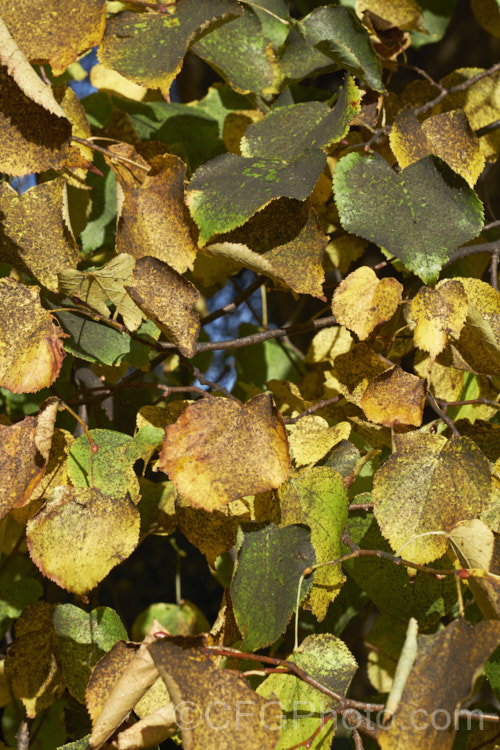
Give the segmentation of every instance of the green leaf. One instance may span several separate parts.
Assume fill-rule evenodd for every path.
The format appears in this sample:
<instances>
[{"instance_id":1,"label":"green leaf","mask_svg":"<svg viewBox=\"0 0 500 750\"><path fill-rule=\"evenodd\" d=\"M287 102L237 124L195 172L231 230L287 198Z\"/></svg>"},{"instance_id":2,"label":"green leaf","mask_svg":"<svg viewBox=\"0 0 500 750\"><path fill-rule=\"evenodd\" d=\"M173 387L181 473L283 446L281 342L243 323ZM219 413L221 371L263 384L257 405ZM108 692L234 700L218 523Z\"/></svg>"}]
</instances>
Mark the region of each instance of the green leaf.
<instances>
[{"instance_id":1,"label":"green leaf","mask_svg":"<svg viewBox=\"0 0 500 750\"><path fill-rule=\"evenodd\" d=\"M410 33L412 47L417 49L425 45L438 42L442 39L448 27L456 7L456 0L425 0L425 3L421 3L423 20L422 26L429 34L425 34L420 32L412 31Z\"/></svg>"},{"instance_id":2,"label":"green leaf","mask_svg":"<svg viewBox=\"0 0 500 750\"><path fill-rule=\"evenodd\" d=\"M281 524L303 523L311 528L311 541L318 563L335 560L342 555L341 536L348 517L348 498L341 476L327 467L316 467L295 472L278 491L281 513ZM329 605L336 597L340 591L345 578L339 566L326 566L314 572L312 589L309 594L308 602L311 606L313 614L321 621L325 618Z\"/></svg>"},{"instance_id":3,"label":"green leaf","mask_svg":"<svg viewBox=\"0 0 500 750\"><path fill-rule=\"evenodd\" d=\"M140 455L140 448L131 436L116 431L96 429L89 431L98 448L97 454L91 451L89 441L86 435L79 437L72 446L68 459L68 474L73 485L79 487L97 487L104 493L113 497L122 497L128 492L132 500L136 502L139 496L139 485L137 477L133 469L133 465Z\"/></svg>"},{"instance_id":4,"label":"green leaf","mask_svg":"<svg viewBox=\"0 0 500 750\"><path fill-rule=\"evenodd\" d=\"M264 36L260 20L248 7L242 16L218 28L195 43L192 50L212 66L225 78L235 90L243 94L252 92L269 93L273 90L274 70L274 56L270 40Z\"/></svg>"},{"instance_id":5,"label":"green leaf","mask_svg":"<svg viewBox=\"0 0 500 750\"><path fill-rule=\"evenodd\" d=\"M0 575L0 632L2 636L9 628L13 620L18 617L27 605L35 603L43 594L43 588L40 582L29 575L36 572L29 560L23 557L15 557L9 561L9 565Z\"/></svg>"},{"instance_id":6,"label":"green leaf","mask_svg":"<svg viewBox=\"0 0 500 750\"><path fill-rule=\"evenodd\" d=\"M500 695L500 647L498 647L489 658L484 667L485 674L489 682L497 697L497 699Z\"/></svg>"},{"instance_id":7,"label":"green leaf","mask_svg":"<svg viewBox=\"0 0 500 750\"><path fill-rule=\"evenodd\" d=\"M182 604L163 603L163 602L152 604L137 616L133 624L131 634L133 640L139 642L145 638L155 619L173 635L196 635L210 630L210 625L201 610L191 602L184 600Z\"/></svg>"},{"instance_id":8,"label":"green leaf","mask_svg":"<svg viewBox=\"0 0 500 750\"><path fill-rule=\"evenodd\" d=\"M105 176L104 181L101 176L90 172L87 178L87 182L92 189L92 209L86 225L80 236L83 253L87 254L105 245L113 246L116 221L116 177L114 173L106 164L102 156L98 153L95 158L95 165Z\"/></svg>"},{"instance_id":9,"label":"green leaf","mask_svg":"<svg viewBox=\"0 0 500 750\"><path fill-rule=\"evenodd\" d=\"M318 735L314 736L322 719L328 710L334 707L335 701L300 679L292 675L271 674L258 688L257 693L266 698L278 697L283 711L280 738L275 750L285 750L293 745L304 743L311 738L315 739L306 745L313 750L325 750L330 746L334 733L335 723L330 720ZM322 684L341 695L345 695L357 668L357 662L343 641L330 634L321 634L308 636L300 646L287 660L297 665Z\"/></svg>"},{"instance_id":10,"label":"green leaf","mask_svg":"<svg viewBox=\"0 0 500 750\"><path fill-rule=\"evenodd\" d=\"M286 344L280 345L276 340L272 339L251 347L243 348L233 351L238 379L242 384L238 391L243 396L245 385L249 384L265 390L267 381L274 379L293 379L297 372L292 363L299 361L296 353ZM244 323L239 326L238 333L240 337L255 333L261 329L251 324Z\"/></svg>"},{"instance_id":11,"label":"green leaf","mask_svg":"<svg viewBox=\"0 0 500 750\"><path fill-rule=\"evenodd\" d=\"M351 10L342 6L329 6L315 9L295 26L306 42L333 60L338 68L344 68L353 74L365 80L375 91L384 92L385 90L381 77L381 67L377 57L370 43L369 34Z\"/></svg>"},{"instance_id":12,"label":"green leaf","mask_svg":"<svg viewBox=\"0 0 500 750\"><path fill-rule=\"evenodd\" d=\"M107 23L104 37L98 52L99 61L133 81L149 88L160 88L163 93L168 94L171 84L181 69L184 56L192 42L203 33L207 32L215 26L241 14L241 9L238 3L228 0L182 0L176 4L175 14L157 12L139 13L124 11L110 18Z\"/></svg>"},{"instance_id":13,"label":"green leaf","mask_svg":"<svg viewBox=\"0 0 500 750\"><path fill-rule=\"evenodd\" d=\"M331 111L327 104L315 101L273 108L269 114L261 120L249 126L241 142L241 154L246 157L274 158L292 162L309 149L320 149L338 141L346 135L351 120L359 112L361 95L352 78L349 77L346 83L340 90L336 104Z\"/></svg>"},{"instance_id":14,"label":"green leaf","mask_svg":"<svg viewBox=\"0 0 500 750\"><path fill-rule=\"evenodd\" d=\"M374 242L401 260L406 267L418 275L427 284L435 283L442 267L453 250L477 236L483 225L483 208L480 200L470 187L446 165L434 156L425 157L397 174L383 158L377 154L366 156L351 152L339 161L334 174L334 194L342 225L348 231ZM443 231L443 216L446 216L446 231Z\"/></svg>"},{"instance_id":15,"label":"green leaf","mask_svg":"<svg viewBox=\"0 0 500 750\"><path fill-rule=\"evenodd\" d=\"M88 613L73 604L61 604L56 606L52 616L53 623L58 638L64 678L69 691L81 703L85 703L85 693L89 677L97 661L108 652L117 640L127 640L127 633L118 615L113 609L106 607L100 607Z\"/></svg>"},{"instance_id":16,"label":"green leaf","mask_svg":"<svg viewBox=\"0 0 500 750\"><path fill-rule=\"evenodd\" d=\"M302 526L292 525L280 528L272 523L259 530L247 530L239 533L238 553L236 566L230 590L236 622L243 637L243 648L250 652L273 643L285 630L289 620L296 607L299 578L305 568L315 562L314 550L311 544L309 531ZM302 586L301 599L307 594L312 584L311 580L305 580Z\"/></svg>"},{"instance_id":17,"label":"green leaf","mask_svg":"<svg viewBox=\"0 0 500 750\"><path fill-rule=\"evenodd\" d=\"M274 199L281 197L288 197L303 201L310 195L323 168L326 160L324 153L318 150L303 153L293 164L286 164L280 159L243 158L234 154L225 154L201 166L195 173L187 189L186 200L194 220L200 229L199 244L204 245L213 235L229 231L239 226Z\"/></svg>"},{"instance_id":18,"label":"green leaf","mask_svg":"<svg viewBox=\"0 0 500 750\"><path fill-rule=\"evenodd\" d=\"M72 742L59 746L58 750L87 750L90 734L89 734L81 738Z\"/></svg>"}]
</instances>

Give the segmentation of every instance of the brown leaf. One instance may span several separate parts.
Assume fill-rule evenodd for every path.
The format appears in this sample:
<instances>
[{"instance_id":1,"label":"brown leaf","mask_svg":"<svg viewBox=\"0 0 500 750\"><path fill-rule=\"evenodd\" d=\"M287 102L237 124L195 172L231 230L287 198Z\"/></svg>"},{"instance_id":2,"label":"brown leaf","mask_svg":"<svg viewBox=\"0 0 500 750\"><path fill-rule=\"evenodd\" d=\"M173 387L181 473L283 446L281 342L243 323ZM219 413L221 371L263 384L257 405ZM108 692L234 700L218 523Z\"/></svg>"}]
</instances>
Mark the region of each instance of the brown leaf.
<instances>
[{"instance_id":1,"label":"brown leaf","mask_svg":"<svg viewBox=\"0 0 500 750\"><path fill-rule=\"evenodd\" d=\"M332 312L336 316L338 323L355 332L362 341L366 339L375 328L382 323L389 320L395 313L401 300L403 287L396 279L390 278L379 279L373 270L367 266L362 266L347 276L336 289L332 301Z\"/></svg>"},{"instance_id":2,"label":"brown leaf","mask_svg":"<svg viewBox=\"0 0 500 750\"><path fill-rule=\"evenodd\" d=\"M83 3L75 3L69 0L31 0L27 3L21 2L13 5L9 0L0 0L0 14L20 48L30 62L38 64L49 63L55 76L61 75L69 65L84 53L99 44L104 32L106 5L105 0L87 0Z\"/></svg>"},{"instance_id":3,"label":"brown leaf","mask_svg":"<svg viewBox=\"0 0 500 750\"><path fill-rule=\"evenodd\" d=\"M0 19L0 131L2 135L2 147L0 155L0 171L15 176L21 176L33 172L38 173L52 168L56 169L61 168L69 154L72 130L71 125L64 111L55 99L51 89L42 82L12 38L4 22Z\"/></svg>"},{"instance_id":4,"label":"brown leaf","mask_svg":"<svg viewBox=\"0 0 500 750\"><path fill-rule=\"evenodd\" d=\"M378 375L370 381L361 399L360 404L367 418L374 423L392 427L399 424L412 425L416 427L421 426L426 396L426 389L423 381L419 378L402 370L397 364L393 367Z\"/></svg>"},{"instance_id":5,"label":"brown leaf","mask_svg":"<svg viewBox=\"0 0 500 750\"><path fill-rule=\"evenodd\" d=\"M420 636L418 655L405 687L397 710L390 728L380 732L378 740L383 750L430 750L448 750L452 747L456 731L455 711L469 695L472 684L481 667L498 644L500 637L500 622L482 621L473 627L463 619L457 619L435 635Z\"/></svg>"},{"instance_id":6,"label":"brown leaf","mask_svg":"<svg viewBox=\"0 0 500 750\"><path fill-rule=\"evenodd\" d=\"M51 706L58 697L62 694L64 687L58 641L52 620L53 605L43 602L26 606L16 624L16 637L8 652L5 665L6 673L14 696L23 702L28 718L34 718L38 713Z\"/></svg>"},{"instance_id":7,"label":"brown leaf","mask_svg":"<svg viewBox=\"0 0 500 750\"><path fill-rule=\"evenodd\" d=\"M4 518L10 510L24 506L30 499L31 495L44 476L49 454L57 408L57 401L50 401L37 417L29 416L20 422L10 426L0 425L0 518Z\"/></svg>"},{"instance_id":8,"label":"brown leaf","mask_svg":"<svg viewBox=\"0 0 500 750\"><path fill-rule=\"evenodd\" d=\"M287 478L289 470L289 456L284 424L269 394L260 394L243 405L233 400L218 398L203 399L187 407L176 423L166 428L159 464L160 468L168 474L179 492L195 507L201 507L211 511L243 496L260 493L277 487Z\"/></svg>"},{"instance_id":9,"label":"brown leaf","mask_svg":"<svg viewBox=\"0 0 500 750\"><path fill-rule=\"evenodd\" d=\"M192 357L195 353L200 327L200 318L194 307L200 295L195 286L165 263L153 257L146 256L137 260L132 278L132 285L125 286L132 299L138 306L178 348L185 357Z\"/></svg>"},{"instance_id":10,"label":"brown leaf","mask_svg":"<svg viewBox=\"0 0 500 750\"><path fill-rule=\"evenodd\" d=\"M218 668L205 653L201 641L187 638L172 637L159 640L150 646L150 652L157 667L168 688L176 709L177 723L180 729L185 750L196 750L200 748L207 750L239 750L243 747L257 747L261 750L272 750L279 740L279 721L281 709L276 700L267 701L250 689L243 677L232 671Z\"/></svg>"},{"instance_id":11,"label":"brown leaf","mask_svg":"<svg viewBox=\"0 0 500 750\"><path fill-rule=\"evenodd\" d=\"M33 393L51 385L57 379L64 357L64 352L61 339L66 336L54 322L49 312L42 308L39 299L40 288L36 287L29 287L10 278L1 278L0 283L0 385L16 393Z\"/></svg>"},{"instance_id":12,"label":"brown leaf","mask_svg":"<svg viewBox=\"0 0 500 750\"><path fill-rule=\"evenodd\" d=\"M155 170L146 176L139 186L127 186L122 183L124 194L124 200L118 225L116 244L117 252L126 252L137 258L152 256L164 262L181 274L192 268L196 255L195 233L194 226L184 202L184 188L185 164L175 156L168 154L162 157L161 169Z\"/></svg>"},{"instance_id":13,"label":"brown leaf","mask_svg":"<svg viewBox=\"0 0 500 750\"><path fill-rule=\"evenodd\" d=\"M79 258L78 247L64 216L64 206L67 201L67 187L64 179L56 179L36 185L20 195L7 183L0 184L0 211L4 216L0 229L0 259L13 265L17 270L26 272L55 294L59 291L57 274L67 268L76 268Z\"/></svg>"}]
</instances>

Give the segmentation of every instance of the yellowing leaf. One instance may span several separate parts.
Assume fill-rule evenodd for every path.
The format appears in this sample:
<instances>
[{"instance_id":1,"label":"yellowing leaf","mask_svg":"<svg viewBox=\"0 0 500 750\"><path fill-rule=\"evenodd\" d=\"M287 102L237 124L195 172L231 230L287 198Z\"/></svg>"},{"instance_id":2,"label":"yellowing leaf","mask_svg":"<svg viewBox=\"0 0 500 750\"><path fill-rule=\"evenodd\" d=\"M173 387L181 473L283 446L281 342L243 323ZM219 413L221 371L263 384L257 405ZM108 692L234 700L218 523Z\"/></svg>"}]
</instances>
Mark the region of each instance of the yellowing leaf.
<instances>
[{"instance_id":1,"label":"yellowing leaf","mask_svg":"<svg viewBox=\"0 0 500 750\"><path fill-rule=\"evenodd\" d=\"M0 185L0 209L3 219L0 229L0 259L9 263L19 270L26 272L51 291L58 292L57 273L65 268L75 268L79 259L78 248L70 229L64 218L64 205L67 200L67 190L65 182L60 178L34 186L20 196L6 181Z\"/></svg>"},{"instance_id":2,"label":"yellowing leaf","mask_svg":"<svg viewBox=\"0 0 500 750\"><path fill-rule=\"evenodd\" d=\"M130 255L122 253L98 268L83 272L75 270L62 271L59 275L59 287L61 292L71 297L78 297L106 317L111 317L111 312L107 303L112 303L115 307L114 318L119 313L123 318L125 324L129 330L135 331L140 325L145 316L134 302L130 298L124 285L131 280L136 260Z\"/></svg>"},{"instance_id":3,"label":"yellowing leaf","mask_svg":"<svg viewBox=\"0 0 500 750\"><path fill-rule=\"evenodd\" d=\"M417 347L429 352L431 357L431 363L446 346L449 334L458 337L467 317L467 296L461 283L457 280L445 280L433 289L425 286L421 287L411 303L411 316L416 325L414 333L414 340Z\"/></svg>"},{"instance_id":4,"label":"yellowing leaf","mask_svg":"<svg viewBox=\"0 0 500 750\"><path fill-rule=\"evenodd\" d=\"M244 266L269 277L300 294L310 294L317 297L322 298L323 294L324 271L321 263L324 250L328 242L328 238L321 230L315 215L312 211L308 219L297 236L286 244L276 247L261 255L255 252L245 245L232 242L215 243L206 247L206 251L212 255L224 257L237 262Z\"/></svg>"},{"instance_id":5,"label":"yellowing leaf","mask_svg":"<svg viewBox=\"0 0 500 750\"><path fill-rule=\"evenodd\" d=\"M378 375L370 381L359 403L367 418L372 422L390 427L400 424L412 425L416 427L421 426L426 396L425 385L421 379L402 370L397 364L393 367Z\"/></svg>"},{"instance_id":6,"label":"yellowing leaf","mask_svg":"<svg viewBox=\"0 0 500 750\"><path fill-rule=\"evenodd\" d=\"M325 361L333 362L336 356L346 353L352 348L354 341L352 336L347 329L342 326L332 326L319 331L314 337L310 345L305 358L305 362L310 363L315 363Z\"/></svg>"},{"instance_id":7,"label":"yellowing leaf","mask_svg":"<svg viewBox=\"0 0 500 750\"><path fill-rule=\"evenodd\" d=\"M356 4L356 13L361 17L364 12L368 10L386 21L389 21L391 25L397 27L402 30L423 31L422 25L423 19L421 6L414 0L386 0L358 0Z\"/></svg>"},{"instance_id":8,"label":"yellowing leaf","mask_svg":"<svg viewBox=\"0 0 500 750\"><path fill-rule=\"evenodd\" d=\"M42 481L49 456L50 448L57 409L57 402L49 402L46 408L36 417L29 416L20 422L10 425L0 425L0 518L4 518L11 509L21 507L29 501L36 487Z\"/></svg>"},{"instance_id":9,"label":"yellowing leaf","mask_svg":"<svg viewBox=\"0 0 500 750\"><path fill-rule=\"evenodd\" d=\"M398 113L390 135L391 148L401 167L404 168L431 154L438 156L473 187L484 168L485 159L480 147L480 142L473 131L463 110L458 109L433 116L420 123L412 110L405 108Z\"/></svg>"},{"instance_id":10,"label":"yellowing leaf","mask_svg":"<svg viewBox=\"0 0 500 750\"><path fill-rule=\"evenodd\" d=\"M29 287L10 278L2 278L0 282L0 385L16 393L33 393L51 385L57 379L64 357L62 339L65 335L54 322L50 313L43 309L39 300L40 289L36 287Z\"/></svg>"},{"instance_id":11,"label":"yellowing leaf","mask_svg":"<svg viewBox=\"0 0 500 750\"><path fill-rule=\"evenodd\" d=\"M60 656L57 636L52 621L53 605L40 602L26 607L16 623L16 637L8 652L5 662L6 673L14 696L24 704L28 718L33 718L40 712L51 706L62 693L64 688Z\"/></svg>"},{"instance_id":12,"label":"yellowing leaf","mask_svg":"<svg viewBox=\"0 0 500 750\"><path fill-rule=\"evenodd\" d=\"M396 279L388 278L378 279L374 271L367 266L362 266L347 276L336 289L332 301L332 312L336 316L338 323L355 332L362 341L368 337L375 327L391 318L396 311L401 299L403 287Z\"/></svg>"},{"instance_id":13,"label":"yellowing leaf","mask_svg":"<svg viewBox=\"0 0 500 750\"><path fill-rule=\"evenodd\" d=\"M387 370L387 363L365 344L361 343L355 345L351 350L335 357L333 370L338 388L345 398L359 406L370 381L378 375Z\"/></svg>"},{"instance_id":14,"label":"yellowing leaf","mask_svg":"<svg viewBox=\"0 0 500 750\"><path fill-rule=\"evenodd\" d=\"M135 101L139 101L143 100L147 93L148 89L135 83L121 75L116 71L108 68L101 64L97 64L91 69L90 76L90 81L92 85L100 91L104 91L113 94Z\"/></svg>"},{"instance_id":15,"label":"yellowing leaf","mask_svg":"<svg viewBox=\"0 0 500 750\"><path fill-rule=\"evenodd\" d=\"M437 559L447 551L448 543L446 537L433 532L448 532L459 522L477 517L488 505L491 489L491 470L488 460L472 440L462 437L448 440L442 436L414 432L398 436L397 450L383 464L375 474L373 489L374 512L383 534L396 552L404 546L401 555L417 563L426 563Z\"/></svg>"},{"instance_id":16,"label":"yellowing leaf","mask_svg":"<svg viewBox=\"0 0 500 750\"><path fill-rule=\"evenodd\" d=\"M0 131L2 135L2 147L0 155L0 170L14 176L21 176L31 172L41 172L51 168L61 168L69 154L72 129L64 111L56 100L50 88L46 86L30 65L10 34L4 22L0 17Z\"/></svg>"},{"instance_id":17,"label":"yellowing leaf","mask_svg":"<svg viewBox=\"0 0 500 750\"><path fill-rule=\"evenodd\" d=\"M450 539L452 543L452 549L456 552L461 565L468 568L475 568L483 570L498 576L500 572L500 539L483 521L476 518L456 526L450 533ZM487 578L472 577L466 580L485 619L500 619L500 581Z\"/></svg>"},{"instance_id":18,"label":"yellowing leaf","mask_svg":"<svg viewBox=\"0 0 500 750\"><path fill-rule=\"evenodd\" d=\"M260 493L277 487L288 477L289 467L288 449L284 424L269 394L262 394L253 398L243 406L232 400L221 398L203 399L187 407L175 424L167 427L159 463L160 468L167 473L177 489L193 506L213 510L243 496Z\"/></svg>"},{"instance_id":19,"label":"yellowing leaf","mask_svg":"<svg viewBox=\"0 0 500 750\"><path fill-rule=\"evenodd\" d=\"M137 258L152 256L166 263L181 274L193 266L197 251L194 226L184 202L184 187L185 165L179 158L168 154L161 157L161 168L147 175L139 186L127 186L122 183L124 199L117 231L116 248L118 253L128 253Z\"/></svg>"},{"instance_id":20,"label":"yellowing leaf","mask_svg":"<svg viewBox=\"0 0 500 750\"><path fill-rule=\"evenodd\" d=\"M471 8L476 19L487 32L497 38L500 38L500 8L498 0L471 0Z\"/></svg>"},{"instance_id":21,"label":"yellowing leaf","mask_svg":"<svg viewBox=\"0 0 500 750\"><path fill-rule=\"evenodd\" d=\"M153 257L142 257L136 263L131 284L127 286L128 293L141 310L152 320L178 348L185 357L192 357L195 353L200 327L200 318L194 307L200 295L193 284L163 262Z\"/></svg>"},{"instance_id":22,"label":"yellowing leaf","mask_svg":"<svg viewBox=\"0 0 500 750\"><path fill-rule=\"evenodd\" d=\"M321 459L340 441L348 439L351 431L351 426L349 422L341 422L331 428L325 419L316 415L306 415L289 428L289 441L291 452L297 466L316 463Z\"/></svg>"},{"instance_id":23,"label":"yellowing leaf","mask_svg":"<svg viewBox=\"0 0 500 750\"><path fill-rule=\"evenodd\" d=\"M28 522L27 529L28 548L32 559L44 575L66 589L81 596L85 595L106 577L109 571L133 552L139 539L140 517L138 510L128 498L112 498L93 488L56 487L46 504L35 517Z\"/></svg>"},{"instance_id":24,"label":"yellowing leaf","mask_svg":"<svg viewBox=\"0 0 500 750\"><path fill-rule=\"evenodd\" d=\"M19 46L31 63L50 63L55 76L61 75L69 65L84 53L100 43L104 30L106 4L104 0L89 0L84 3L75 4L71 1L49 0L30 0L29 4L20 3L14 6L7 0L0 0L0 14Z\"/></svg>"}]
</instances>

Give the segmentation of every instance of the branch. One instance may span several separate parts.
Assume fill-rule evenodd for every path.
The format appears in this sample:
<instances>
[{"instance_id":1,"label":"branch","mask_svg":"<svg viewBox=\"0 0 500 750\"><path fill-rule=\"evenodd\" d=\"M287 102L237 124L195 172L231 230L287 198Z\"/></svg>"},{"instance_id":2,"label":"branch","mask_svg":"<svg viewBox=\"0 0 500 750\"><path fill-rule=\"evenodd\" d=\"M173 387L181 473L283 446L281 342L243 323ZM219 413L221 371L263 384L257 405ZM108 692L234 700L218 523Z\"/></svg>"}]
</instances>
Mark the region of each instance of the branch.
<instances>
[{"instance_id":1,"label":"branch","mask_svg":"<svg viewBox=\"0 0 500 750\"><path fill-rule=\"evenodd\" d=\"M467 90L468 88L484 78L494 75L496 72L500 71L500 63L497 63L490 68L481 72L474 76L448 89L444 89L433 99L420 106L413 109L413 111L416 115L425 113L443 100L448 95Z\"/></svg>"},{"instance_id":2,"label":"branch","mask_svg":"<svg viewBox=\"0 0 500 750\"><path fill-rule=\"evenodd\" d=\"M454 251L446 262L443 267L448 265L458 259L466 257L469 255L487 252L492 253L496 253L500 251L500 239L489 242L470 245L461 247Z\"/></svg>"},{"instance_id":3,"label":"branch","mask_svg":"<svg viewBox=\"0 0 500 750\"><path fill-rule=\"evenodd\" d=\"M284 420L285 424L294 424L299 421L303 417L312 414L332 404L338 403L341 397L342 396L338 395L337 396L327 399L322 400L302 411L298 416L291 418L285 418Z\"/></svg>"},{"instance_id":4,"label":"branch","mask_svg":"<svg viewBox=\"0 0 500 750\"><path fill-rule=\"evenodd\" d=\"M456 427L452 419L446 415L445 410L448 405L446 402L441 402L443 406L443 409L439 406L434 397L431 393L427 393L427 401L433 410L437 413L440 418L450 429L452 433L455 437L460 437L460 433Z\"/></svg>"}]
</instances>

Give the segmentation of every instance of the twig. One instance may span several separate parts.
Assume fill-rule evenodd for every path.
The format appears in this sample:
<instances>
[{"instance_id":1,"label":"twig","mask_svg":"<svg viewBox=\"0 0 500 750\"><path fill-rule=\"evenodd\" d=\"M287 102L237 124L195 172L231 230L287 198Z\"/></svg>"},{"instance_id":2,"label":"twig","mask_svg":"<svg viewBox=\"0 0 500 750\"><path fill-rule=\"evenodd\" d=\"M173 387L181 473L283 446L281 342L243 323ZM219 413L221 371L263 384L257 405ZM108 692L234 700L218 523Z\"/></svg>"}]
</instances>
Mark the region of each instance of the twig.
<instances>
[{"instance_id":1,"label":"twig","mask_svg":"<svg viewBox=\"0 0 500 750\"><path fill-rule=\"evenodd\" d=\"M474 131L477 137L481 137L499 128L500 128L500 119L496 120Z\"/></svg>"},{"instance_id":2,"label":"twig","mask_svg":"<svg viewBox=\"0 0 500 750\"><path fill-rule=\"evenodd\" d=\"M352 503L348 506L348 510L351 512L363 510L361 511L367 511L372 510L374 506L374 502L369 502L365 503Z\"/></svg>"},{"instance_id":3,"label":"twig","mask_svg":"<svg viewBox=\"0 0 500 750\"><path fill-rule=\"evenodd\" d=\"M208 379L201 372L191 361L182 355L179 355L182 363L203 385L206 385L214 390L218 391L228 398L241 405L241 402L224 387L215 382Z\"/></svg>"},{"instance_id":4,"label":"twig","mask_svg":"<svg viewBox=\"0 0 500 750\"><path fill-rule=\"evenodd\" d=\"M500 247L500 243L496 250L492 253L490 261L490 274L491 286L498 292L498 270Z\"/></svg>"},{"instance_id":5,"label":"twig","mask_svg":"<svg viewBox=\"0 0 500 750\"><path fill-rule=\"evenodd\" d=\"M481 72L474 76L456 85L442 91L433 99L420 106L413 109L414 115L424 114L442 101L448 95L467 90L470 87L484 78L494 75L498 71L500 70L500 63L497 63L490 68Z\"/></svg>"},{"instance_id":6,"label":"twig","mask_svg":"<svg viewBox=\"0 0 500 750\"><path fill-rule=\"evenodd\" d=\"M433 410L437 413L440 418L450 429L453 435L460 438L460 433L456 427L452 419L446 415L445 410L441 409L433 395L429 392L427 395L427 401ZM448 405L445 401L443 407L447 409Z\"/></svg>"},{"instance_id":7,"label":"twig","mask_svg":"<svg viewBox=\"0 0 500 750\"><path fill-rule=\"evenodd\" d=\"M488 252L493 253L498 251L500 247L500 240L497 240L489 242L465 246L461 247L454 251L444 265L445 266L450 264L456 260L466 257L473 254Z\"/></svg>"},{"instance_id":8,"label":"twig","mask_svg":"<svg viewBox=\"0 0 500 750\"><path fill-rule=\"evenodd\" d=\"M203 397L208 398L213 398L214 396L210 392L196 386L171 386L160 384L154 387L162 389L166 398L173 393L195 393Z\"/></svg>"},{"instance_id":9,"label":"twig","mask_svg":"<svg viewBox=\"0 0 500 750\"><path fill-rule=\"evenodd\" d=\"M18 729L15 735L16 739L16 746L17 750L29 750L29 739L30 741L28 723L26 719L23 719L20 724Z\"/></svg>"},{"instance_id":10,"label":"twig","mask_svg":"<svg viewBox=\"0 0 500 750\"><path fill-rule=\"evenodd\" d=\"M500 409L500 403L484 398L476 398L478 399L464 400L460 401L446 402L448 407L460 406L480 404L489 406L495 408Z\"/></svg>"},{"instance_id":11,"label":"twig","mask_svg":"<svg viewBox=\"0 0 500 750\"><path fill-rule=\"evenodd\" d=\"M250 284L250 285L240 292L238 296L230 303L212 312L201 319L200 324L202 327L227 314L235 312L239 305L244 302L261 286L266 283L266 279L259 277Z\"/></svg>"},{"instance_id":12,"label":"twig","mask_svg":"<svg viewBox=\"0 0 500 750\"><path fill-rule=\"evenodd\" d=\"M112 159L125 163L130 164L148 173L152 167L143 165L119 154L117 154L112 151L99 146L88 140L74 136L72 136L72 141L82 144L91 149L99 152L107 156Z\"/></svg>"},{"instance_id":13,"label":"twig","mask_svg":"<svg viewBox=\"0 0 500 750\"><path fill-rule=\"evenodd\" d=\"M328 406L336 403L340 400L341 396L337 394L337 396L327 399L322 400L302 411L298 416L291 418L285 418L284 420L285 424L294 424L305 416L312 414Z\"/></svg>"}]
</instances>

